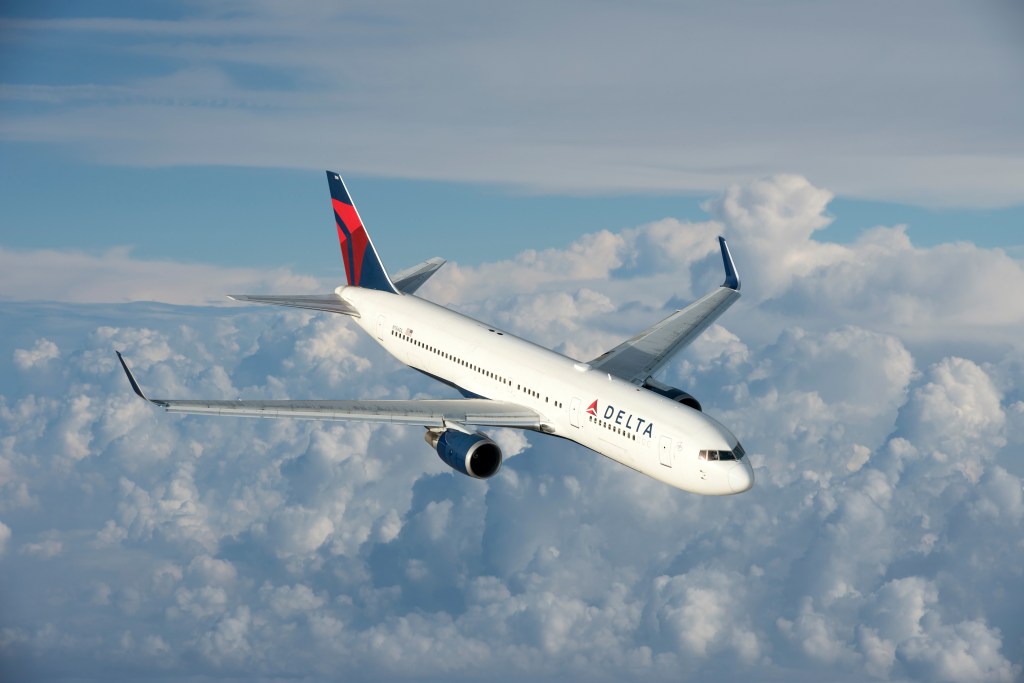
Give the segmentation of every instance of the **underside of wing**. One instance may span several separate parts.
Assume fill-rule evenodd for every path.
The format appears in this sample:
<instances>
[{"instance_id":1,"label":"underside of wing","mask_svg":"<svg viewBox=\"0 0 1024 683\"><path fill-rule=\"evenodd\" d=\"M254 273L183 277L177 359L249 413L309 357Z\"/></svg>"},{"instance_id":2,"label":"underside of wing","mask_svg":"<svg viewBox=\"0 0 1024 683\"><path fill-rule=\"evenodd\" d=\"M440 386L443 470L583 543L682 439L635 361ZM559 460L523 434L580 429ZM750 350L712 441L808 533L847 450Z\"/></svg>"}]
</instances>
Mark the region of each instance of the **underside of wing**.
<instances>
[{"instance_id":1,"label":"underside of wing","mask_svg":"<svg viewBox=\"0 0 1024 683\"><path fill-rule=\"evenodd\" d=\"M319 295L242 295L238 294L228 295L230 299L237 301L268 304L323 311L347 315L360 318L358 311L350 304L335 293Z\"/></svg>"},{"instance_id":2,"label":"underside of wing","mask_svg":"<svg viewBox=\"0 0 1024 683\"><path fill-rule=\"evenodd\" d=\"M588 364L593 368L635 383L643 383L670 360L673 355L687 346L709 327L739 296L740 283L725 239L719 237L726 275L723 285L709 292L696 301L593 360Z\"/></svg>"}]
</instances>

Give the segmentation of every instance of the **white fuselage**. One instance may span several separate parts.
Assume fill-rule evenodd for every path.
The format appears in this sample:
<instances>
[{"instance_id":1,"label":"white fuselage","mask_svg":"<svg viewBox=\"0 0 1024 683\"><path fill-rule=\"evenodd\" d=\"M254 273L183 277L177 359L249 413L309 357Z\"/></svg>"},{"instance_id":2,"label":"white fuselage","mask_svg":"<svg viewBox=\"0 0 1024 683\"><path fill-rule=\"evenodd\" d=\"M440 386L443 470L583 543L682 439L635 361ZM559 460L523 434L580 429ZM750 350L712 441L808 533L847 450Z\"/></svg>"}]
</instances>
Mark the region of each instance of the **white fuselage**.
<instances>
[{"instance_id":1,"label":"white fuselage","mask_svg":"<svg viewBox=\"0 0 1024 683\"><path fill-rule=\"evenodd\" d=\"M716 495L739 493L752 487L753 474L747 458L736 461L705 461L697 457L701 450L733 450L739 442L724 426L703 413L499 329L417 297L343 285L335 291L361 313L356 322L399 361L481 398L518 403L539 413L543 432L569 439L648 476L689 492Z\"/></svg>"}]
</instances>

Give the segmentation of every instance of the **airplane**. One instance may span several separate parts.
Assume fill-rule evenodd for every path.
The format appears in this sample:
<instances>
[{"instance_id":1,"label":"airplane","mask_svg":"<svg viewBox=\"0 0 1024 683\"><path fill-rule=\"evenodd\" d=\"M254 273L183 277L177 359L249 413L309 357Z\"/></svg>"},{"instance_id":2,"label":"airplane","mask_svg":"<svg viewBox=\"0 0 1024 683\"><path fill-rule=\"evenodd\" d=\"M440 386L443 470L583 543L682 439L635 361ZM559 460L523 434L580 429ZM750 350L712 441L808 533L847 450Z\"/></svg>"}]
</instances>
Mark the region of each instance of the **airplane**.
<instances>
[{"instance_id":1,"label":"airplane","mask_svg":"<svg viewBox=\"0 0 1024 683\"><path fill-rule=\"evenodd\" d=\"M664 483L696 494L727 495L748 491L755 481L752 466L737 438L723 425L703 412L699 401L685 391L659 382L652 376L705 330L740 296L740 281L725 238L718 237L726 280L697 300L589 362L581 362L415 295L416 290L446 262L435 257L390 278L339 173L326 171L347 283L323 295L228 295L233 300L324 311L349 317L398 361L457 390L464 398L405 400L188 400L147 398L119 350L116 354L136 395L168 412L230 416L376 422L426 427L425 439L447 465L464 475L484 480L497 474L504 458L500 448L480 427L524 429L567 439Z\"/></svg>"}]
</instances>

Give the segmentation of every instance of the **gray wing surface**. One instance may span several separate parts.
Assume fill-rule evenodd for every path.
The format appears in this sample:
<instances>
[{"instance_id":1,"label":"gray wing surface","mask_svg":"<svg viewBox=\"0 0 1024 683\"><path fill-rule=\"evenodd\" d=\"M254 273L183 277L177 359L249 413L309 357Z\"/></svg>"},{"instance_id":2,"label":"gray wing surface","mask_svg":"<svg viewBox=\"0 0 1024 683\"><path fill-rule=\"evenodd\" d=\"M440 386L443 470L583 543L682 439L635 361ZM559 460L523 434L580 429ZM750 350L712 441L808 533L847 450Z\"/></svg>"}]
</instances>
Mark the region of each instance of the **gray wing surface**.
<instances>
[{"instance_id":1,"label":"gray wing surface","mask_svg":"<svg viewBox=\"0 0 1024 683\"><path fill-rule=\"evenodd\" d=\"M731 255L724 238L719 237L726 275L723 285L707 293L696 301L589 362L590 367L634 383L642 383L668 362L673 355L690 344L702 333L730 306L740 297L740 284Z\"/></svg>"},{"instance_id":2,"label":"gray wing surface","mask_svg":"<svg viewBox=\"0 0 1024 683\"><path fill-rule=\"evenodd\" d=\"M236 301L276 305L337 313L360 318L359 312L350 304L335 293L317 295L253 295L233 294L228 297ZM392 281L396 289L405 294L412 294L421 286L440 268L447 262L444 258L434 257L398 273Z\"/></svg>"},{"instance_id":3,"label":"gray wing surface","mask_svg":"<svg viewBox=\"0 0 1024 683\"><path fill-rule=\"evenodd\" d=\"M451 423L514 428L539 429L541 420L537 413L518 404L481 399L371 400L200 400L152 399L145 396L120 353L118 357L136 395L170 412L227 416L240 416L270 418L295 418L337 421L361 421L432 427L445 427Z\"/></svg>"},{"instance_id":4,"label":"gray wing surface","mask_svg":"<svg viewBox=\"0 0 1024 683\"><path fill-rule=\"evenodd\" d=\"M319 295L244 295L238 294L228 295L229 298L236 301L268 304L323 311L342 314L360 318L358 311L350 304L335 293Z\"/></svg>"},{"instance_id":5,"label":"gray wing surface","mask_svg":"<svg viewBox=\"0 0 1024 683\"><path fill-rule=\"evenodd\" d=\"M411 294L417 290L423 284L441 267L446 263L445 259L438 257L434 257L423 262L417 265L399 272L393 279L393 283L398 290L405 294Z\"/></svg>"}]
</instances>

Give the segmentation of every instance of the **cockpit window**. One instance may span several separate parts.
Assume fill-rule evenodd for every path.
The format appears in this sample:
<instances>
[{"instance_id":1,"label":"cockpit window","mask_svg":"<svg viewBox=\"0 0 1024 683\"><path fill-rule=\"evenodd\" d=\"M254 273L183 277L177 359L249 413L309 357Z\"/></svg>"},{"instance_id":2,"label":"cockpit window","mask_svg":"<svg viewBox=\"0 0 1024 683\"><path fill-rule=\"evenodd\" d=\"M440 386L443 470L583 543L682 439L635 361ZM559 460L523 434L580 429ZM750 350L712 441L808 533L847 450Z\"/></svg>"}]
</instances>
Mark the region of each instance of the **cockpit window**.
<instances>
[{"instance_id":1,"label":"cockpit window","mask_svg":"<svg viewBox=\"0 0 1024 683\"><path fill-rule=\"evenodd\" d=\"M740 460L745 455L745 451L741 445L737 444L736 448L732 451L724 450L701 450L698 457L702 460L713 461L723 461Z\"/></svg>"}]
</instances>

